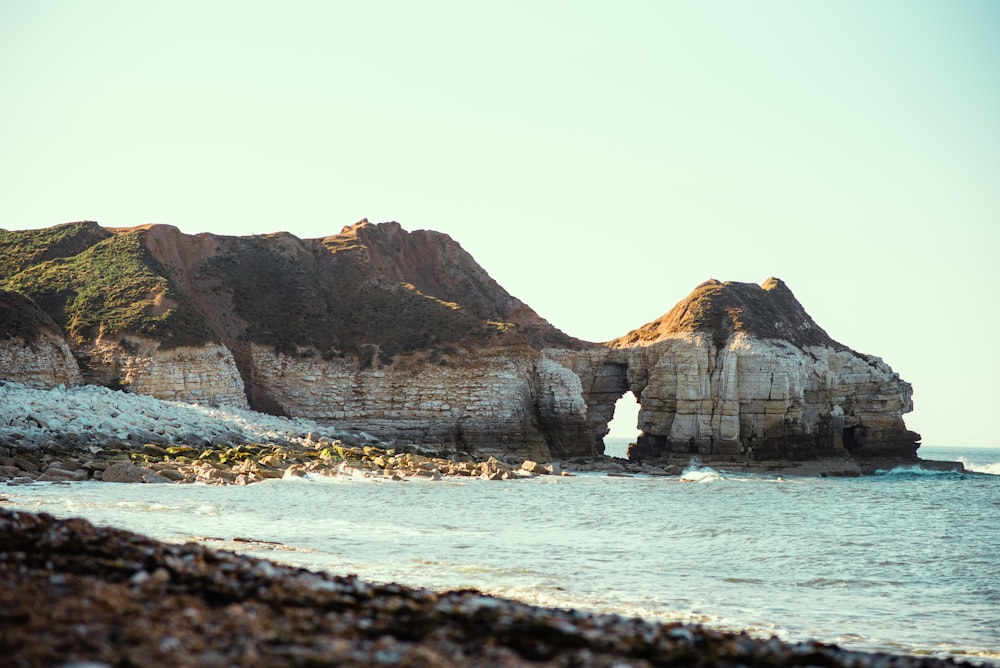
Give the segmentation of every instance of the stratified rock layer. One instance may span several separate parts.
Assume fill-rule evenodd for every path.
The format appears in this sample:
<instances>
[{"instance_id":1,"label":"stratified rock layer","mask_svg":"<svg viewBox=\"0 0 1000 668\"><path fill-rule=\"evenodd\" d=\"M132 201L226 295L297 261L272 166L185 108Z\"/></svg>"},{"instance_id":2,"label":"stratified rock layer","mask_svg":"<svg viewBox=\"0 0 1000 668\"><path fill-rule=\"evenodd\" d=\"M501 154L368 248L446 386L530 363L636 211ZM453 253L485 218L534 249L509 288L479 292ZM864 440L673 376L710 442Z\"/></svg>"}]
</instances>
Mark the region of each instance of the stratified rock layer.
<instances>
[{"instance_id":1,"label":"stratified rock layer","mask_svg":"<svg viewBox=\"0 0 1000 668\"><path fill-rule=\"evenodd\" d=\"M13 381L37 388L53 387L61 384L74 385L81 383L82 378L78 364L58 327L32 300L15 292L0 290L0 379Z\"/></svg>"},{"instance_id":2,"label":"stratified rock layer","mask_svg":"<svg viewBox=\"0 0 1000 668\"><path fill-rule=\"evenodd\" d=\"M853 457L875 465L879 460L916 461L918 435L906 429L901 415L912 410L912 388L879 358L857 353L832 340L808 315L782 281L772 278L760 285L711 281L703 284L663 318L608 344L627 354L628 387L642 403L639 421L642 433L633 451L635 458L693 454L739 458L754 461Z\"/></svg>"},{"instance_id":3,"label":"stratified rock layer","mask_svg":"<svg viewBox=\"0 0 1000 668\"><path fill-rule=\"evenodd\" d=\"M680 460L696 455L731 465L764 466L804 460L849 461L863 470L880 464L915 460L919 436L906 429L901 416L912 409L911 387L878 358L856 353L830 337L811 319L782 281L770 278L761 285L708 280L659 319L604 345L580 341L560 332L503 289L449 236L429 231L406 232L396 223L371 224L363 221L327 238L303 240L286 233L252 237L189 236L168 225L111 230L83 222L39 231L0 232L0 285L9 322L0 341L0 378L43 386L84 381L164 398L234 406L321 421L392 440L542 461L599 455L617 399L630 390L640 400L639 437L630 454L633 459Z\"/></svg>"},{"instance_id":4,"label":"stratified rock layer","mask_svg":"<svg viewBox=\"0 0 1000 668\"><path fill-rule=\"evenodd\" d=\"M872 467L886 459L898 462L916 460L917 435L906 430L901 415L912 409L911 389L880 359L817 345L801 349L782 341L763 341L745 333L735 334L721 349L702 334L676 334L644 347L616 349L601 357L593 354L560 352L558 358L586 381L583 390L594 432L604 436L614 399L631 390L641 404L638 421L641 433L629 456L636 459L667 459L682 463L697 455L705 461L744 464L825 458L871 460Z\"/></svg>"},{"instance_id":5,"label":"stratified rock layer","mask_svg":"<svg viewBox=\"0 0 1000 668\"><path fill-rule=\"evenodd\" d=\"M119 337L97 340L88 350L88 365L91 382L111 386L119 386L130 391L164 400L184 401L215 406L249 407L243 382L231 351L226 346L215 343L193 346L162 347L157 341L144 337Z\"/></svg>"}]
</instances>

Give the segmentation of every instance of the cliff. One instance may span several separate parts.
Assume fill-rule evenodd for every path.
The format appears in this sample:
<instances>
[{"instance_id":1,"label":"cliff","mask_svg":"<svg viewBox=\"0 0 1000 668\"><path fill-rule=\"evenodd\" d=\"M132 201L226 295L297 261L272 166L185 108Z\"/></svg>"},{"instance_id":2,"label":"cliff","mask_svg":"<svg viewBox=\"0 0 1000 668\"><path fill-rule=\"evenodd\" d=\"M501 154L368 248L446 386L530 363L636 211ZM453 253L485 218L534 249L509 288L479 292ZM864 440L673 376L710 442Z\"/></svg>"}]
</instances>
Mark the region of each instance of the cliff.
<instances>
[{"instance_id":1,"label":"cliff","mask_svg":"<svg viewBox=\"0 0 1000 668\"><path fill-rule=\"evenodd\" d=\"M363 221L321 239L300 239L287 233L242 237L185 234L168 225L109 230L89 221L39 230L0 233L0 310L0 378L39 385L93 383L164 398L246 407L280 415L299 416L410 443L544 460L599 455L616 400L629 390L640 400L640 436L630 456L637 459L685 460L693 454L732 464L828 459L869 462L915 460L918 436L906 430L901 415L911 409L911 388L878 358L861 355L831 339L809 316L784 283L773 278L760 285L708 281L659 319L604 345L581 341L561 332L495 282L456 241L441 233Z\"/></svg>"},{"instance_id":2,"label":"cliff","mask_svg":"<svg viewBox=\"0 0 1000 668\"><path fill-rule=\"evenodd\" d=\"M858 353L831 339L811 318L784 283L772 277L760 285L708 280L661 318L606 344L626 359L626 384L643 405L638 421L642 432L632 452L638 458L675 458L695 454L733 461L807 460L823 458L861 461L863 470L894 462L915 460L919 435L906 429L901 415L912 410L912 387L879 358Z\"/></svg>"},{"instance_id":3,"label":"cliff","mask_svg":"<svg viewBox=\"0 0 1000 668\"><path fill-rule=\"evenodd\" d=\"M13 381L40 388L65 384L74 385L82 382L79 367L63 337L61 331L48 315L30 299L18 293L0 289L0 379Z\"/></svg>"}]
</instances>

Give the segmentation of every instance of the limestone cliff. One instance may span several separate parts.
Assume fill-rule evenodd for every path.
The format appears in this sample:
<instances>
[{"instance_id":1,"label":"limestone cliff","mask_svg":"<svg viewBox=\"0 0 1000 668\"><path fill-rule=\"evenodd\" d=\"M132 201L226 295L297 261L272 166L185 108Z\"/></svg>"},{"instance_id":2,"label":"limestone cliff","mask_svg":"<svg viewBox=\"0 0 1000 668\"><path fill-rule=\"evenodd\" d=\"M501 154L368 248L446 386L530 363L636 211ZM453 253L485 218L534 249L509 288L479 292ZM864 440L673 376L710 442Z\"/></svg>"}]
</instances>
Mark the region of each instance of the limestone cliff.
<instances>
[{"instance_id":1,"label":"limestone cliff","mask_svg":"<svg viewBox=\"0 0 1000 668\"><path fill-rule=\"evenodd\" d=\"M773 278L760 285L707 281L660 319L605 344L583 342L562 333L497 284L459 244L444 234L364 221L322 239L301 239L286 233L246 237L187 235L168 225L109 230L89 222L23 232L0 231L0 288L7 289L5 327L0 333L0 380L33 378L35 383L92 382L164 398L233 405L323 421L391 440L543 460L599 454L617 399L630 390L641 401L640 436L631 456L646 459L680 459L695 454L732 463L827 458L913 460L918 436L906 430L901 415L911 409L910 387L879 359L861 355L834 341L812 320L784 284ZM46 377L38 368L65 369ZM64 366L48 362L60 354Z\"/></svg>"},{"instance_id":2,"label":"limestone cliff","mask_svg":"<svg viewBox=\"0 0 1000 668\"><path fill-rule=\"evenodd\" d=\"M47 314L28 298L17 293L0 289L0 379L18 382L37 388L53 387L61 384L76 385L82 381L79 367L59 329Z\"/></svg>"},{"instance_id":3,"label":"limestone cliff","mask_svg":"<svg viewBox=\"0 0 1000 668\"><path fill-rule=\"evenodd\" d=\"M901 415L912 410L912 388L878 357L860 354L833 340L812 320L784 283L772 277L760 285L706 281L662 318L607 344L620 355L619 364L625 366L625 380L617 386L633 391L642 404L638 425L642 432L631 455L638 458L675 458L695 454L722 459L755 461L849 457L867 462L916 460L919 435L907 430Z\"/></svg>"}]
</instances>

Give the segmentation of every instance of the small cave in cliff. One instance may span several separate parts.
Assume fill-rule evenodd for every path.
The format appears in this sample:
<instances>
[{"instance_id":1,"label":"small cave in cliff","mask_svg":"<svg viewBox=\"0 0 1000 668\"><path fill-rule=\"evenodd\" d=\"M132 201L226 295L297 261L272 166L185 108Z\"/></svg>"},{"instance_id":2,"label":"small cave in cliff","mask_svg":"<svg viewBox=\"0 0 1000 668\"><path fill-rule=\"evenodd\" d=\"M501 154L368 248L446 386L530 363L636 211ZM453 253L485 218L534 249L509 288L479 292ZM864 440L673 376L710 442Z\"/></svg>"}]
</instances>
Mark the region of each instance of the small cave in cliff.
<instances>
[{"instance_id":1,"label":"small cave in cliff","mask_svg":"<svg viewBox=\"0 0 1000 668\"><path fill-rule=\"evenodd\" d=\"M634 443L641 432L638 428L638 414L641 407L636 397L631 391L627 391L619 398L615 404L611 419L608 424L609 433L604 437L605 449L604 455L622 458L626 458L629 444Z\"/></svg>"},{"instance_id":2,"label":"small cave in cliff","mask_svg":"<svg viewBox=\"0 0 1000 668\"><path fill-rule=\"evenodd\" d=\"M867 430L864 426L856 425L857 426L845 427L842 432L842 442L845 449L851 454L855 454L862 448Z\"/></svg>"}]
</instances>

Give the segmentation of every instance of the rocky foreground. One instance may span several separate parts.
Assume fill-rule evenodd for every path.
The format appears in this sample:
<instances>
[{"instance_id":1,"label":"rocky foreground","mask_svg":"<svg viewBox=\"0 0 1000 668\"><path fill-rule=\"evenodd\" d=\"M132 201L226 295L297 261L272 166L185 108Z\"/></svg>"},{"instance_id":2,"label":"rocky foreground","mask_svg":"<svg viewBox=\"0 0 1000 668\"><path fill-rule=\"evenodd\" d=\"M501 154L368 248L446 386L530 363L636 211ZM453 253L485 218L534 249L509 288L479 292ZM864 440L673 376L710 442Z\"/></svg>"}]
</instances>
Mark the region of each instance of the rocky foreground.
<instances>
[{"instance_id":1,"label":"rocky foreground","mask_svg":"<svg viewBox=\"0 0 1000 668\"><path fill-rule=\"evenodd\" d=\"M97 527L82 519L59 519L0 508L0 652L5 665L148 666L171 665L204 666L669 666L960 666L954 660L851 652L815 642L793 644L677 624L662 625L623 617L535 607L466 590L440 593L313 572L191 544L169 545L124 531Z\"/></svg>"}]
</instances>

